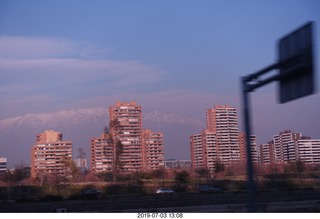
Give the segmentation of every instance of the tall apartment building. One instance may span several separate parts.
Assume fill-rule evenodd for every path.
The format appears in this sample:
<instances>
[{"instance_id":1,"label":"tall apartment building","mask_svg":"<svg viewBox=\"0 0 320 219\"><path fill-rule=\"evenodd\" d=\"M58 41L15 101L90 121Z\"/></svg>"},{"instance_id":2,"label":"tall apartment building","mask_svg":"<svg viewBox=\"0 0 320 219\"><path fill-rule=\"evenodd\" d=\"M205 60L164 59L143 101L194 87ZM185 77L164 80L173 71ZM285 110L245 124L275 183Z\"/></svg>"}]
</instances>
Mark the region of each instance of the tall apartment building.
<instances>
[{"instance_id":1,"label":"tall apartment building","mask_svg":"<svg viewBox=\"0 0 320 219\"><path fill-rule=\"evenodd\" d=\"M192 165L193 168L206 168L212 171L215 169L215 164L218 158L217 157L217 153L216 140L215 133L212 132L207 129L206 129L201 132L201 134L197 134L190 136L191 157Z\"/></svg>"},{"instance_id":2,"label":"tall apartment building","mask_svg":"<svg viewBox=\"0 0 320 219\"><path fill-rule=\"evenodd\" d=\"M217 159L224 163L231 163L240 160L239 135L237 109L233 107L226 105L215 105L214 108L208 109L206 115L207 129L212 132L216 134Z\"/></svg>"},{"instance_id":3,"label":"tall apartment building","mask_svg":"<svg viewBox=\"0 0 320 219\"><path fill-rule=\"evenodd\" d=\"M260 163L268 164L273 163L274 163L274 158L273 143L274 142L270 141L266 144L261 144L260 147Z\"/></svg>"},{"instance_id":4,"label":"tall apartment building","mask_svg":"<svg viewBox=\"0 0 320 219\"><path fill-rule=\"evenodd\" d=\"M297 140L301 139L302 135L301 133L294 133L290 130L286 130L282 132L281 131L278 135L274 135L273 140L274 154L275 162L278 163L285 163L296 160L296 148Z\"/></svg>"},{"instance_id":5,"label":"tall apartment building","mask_svg":"<svg viewBox=\"0 0 320 219\"><path fill-rule=\"evenodd\" d=\"M31 176L35 177L40 174L40 175L45 174L56 174L66 176L68 177L71 176L71 171L70 162L72 162L72 141L63 141L63 137L62 133L51 130L46 130L45 132L40 134L36 135L36 141L31 150Z\"/></svg>"},{"instance_id":6,"label":"tall apartment building","mask_svg":"<svg viewBox=\"0 0 320 219\"><path fill-rule=\"evenodd\" d=\"M117 162L121 164L122 172L127 173L145 170L151 170L164 167L164 157L163 132L154 132L150 130L142 130L142 110L140 106L134 102L126 103L128 102L118 102L109 108L110 118L110 129L108 134L104 134L97 138L92 138L90 145L90 157L91 169L95 172L113 171L115 167L116 154L116 142L121 142L123 147Z\"/></svg>"},{"instance_id":7,"label":"tall apartment building","mask_svg":"<svg viewBox=\"0 0 320 219\"><path fill-rule=\"evenodd\" d=\"M103 172L108 172L113 171L114 165L114 148L111 140L109 134L103 134L99 137L93 138L90 141L90 166L92 171L96 173Z\"/></svg>"},{"instance_id":8,"label":"tall apartment building","mask_svg":"<svg viewBox=\"0 0 320 219\"><path fill-rule=\"evenodd\" d=\"M0 157L0 173L8 172L7 171L7 158L3 157Z\"/></svg>"},{"instance_id":9,"label":"tall apartment building","mask_svg":"<svg viewBox=\"0 0 320 219\"><path fill-rule=\"evenodd\" d=\"M240 160L244 162L248 161L247 160L247 154L246 139L246 135L244 132L240 132L239 135L239 140L240 156ZM251 155L252 162L257 163L258 163L258 153L257 144L257 140L255 135L251 135L250 137Z\"/></svg>"},{"instance_id":10,"label":"tall apartment building","mask_svg":"<svg viewBox=\"0 0 320 219\"><path fill-rule=\"evenodd\" d=\"M154 132L148 129L144 129L146 130L143 130L143 138L142 136L143 142L143 154L144 162L143 160L145 170L151 170L158 169L162 167L163 169L165 166L164 154L163 133L161 132Z\"/></svg>"},{"instance_id":11,"label":"tall apartment building","mask_svg":"<svg viewBox=\"0 0 320 219\"><path fill-rule=\"evenodd\" d=\"M226 105L217 105L213 108L206 110L206 123L207 127L199 134L191 135L189 141L190 139L191 159L193 168L198 168L202 167L207 168L211 171L215 169L216 162L220 162L224 164L230 164L235 162L239 162L241 158L240 151L240 145L239 143L240 139L238 127L237 111L236 108ZM255 145L256 144L254 136L252 139Z\"/></svg>"},{"instance_id":12,"label":"tall apartment building","mask_svg":"<svg viewBox=\"0 0 320 219\"><path fill-rule=\"evenodd\" d=\"M320 147L319 140L304 136L300 133L295 133L290 130L285 130L276 135L273 136L273 140L268 143L269 144L264 144L260 146L260 154L262 163L284 163L295 162L299 159L307 163L315 163L319 162L320 152Z\"/></svg>"},{"instance_id":13,"label":"tall apartment building","mask_svg":"<svg viewBox=\"0 0 320 219\"><path fill-rule=\"evenodd\" d=\"M201 134L193 134L195 135L191 135L189 140L190 142L191 156L192 168L196 168L194 169L205 167L204 162L204 158L203 143L202 138L203 140L203 135Z\"/></svg>"},{"instance_id":14,"label":"tall apartment building","mask_svg":"<svg viewBox=\"0 0 320 219\"><path fill-rule=\"evenodd\" d=\"M319 164L320 162L320 139L302 139L298 140L298 156L301 161L312 164Z\"/></svg>"},{"instance_id":15,"label":"tall apartment building","mask_svg":"<svg viewBox=\"0 0 320 219\"><path fill-rule=\"evenodd\" d=\"M139 171L143 169L143 159L142 136L142 109L139 105L134 102L126 103L128 102L118 102L114 105L109 108L110 119L110 123L117 120L120 124L118 126L114 126L110 125L110 133L114 136L115 140L120 140L123 145L123 151L120 157L120 161L123 165L122 167L125 172L130 172Z\"/></svg>"},{"instance_id":16,"label":"tall apartment building","mask_svg":"<svg viewBox=\"0 0 320 219\"><path fill-rule=\"evenodd\" d=\"M203 157L204 159L204 163L207 169L212 170L216 169L215 168L216 162L219 160L218 155L217 145L216 134L209 130L204 130L202 133L203 138L202 136L203 144L202 142L204 155Z\"/></svg>"}]
</instances>

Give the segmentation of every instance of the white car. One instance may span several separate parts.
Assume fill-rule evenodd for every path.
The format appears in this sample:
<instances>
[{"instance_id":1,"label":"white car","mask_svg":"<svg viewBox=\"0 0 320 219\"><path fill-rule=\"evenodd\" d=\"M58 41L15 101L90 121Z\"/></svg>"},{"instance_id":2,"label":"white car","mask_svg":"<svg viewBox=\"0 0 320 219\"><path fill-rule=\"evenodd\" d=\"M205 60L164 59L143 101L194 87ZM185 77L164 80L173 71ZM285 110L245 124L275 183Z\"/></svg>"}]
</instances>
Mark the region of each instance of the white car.
<instances>
[{"instance_id":1,"label":"white car","mask_svg":"<svg viewBox=\"0 0 320 219\"><path fill-rule=\"evenodd\" d=\"M160 188L156 190L156 194L169 194L172 195L176 193L172 190L167 188Z\"/></svg>"}]
</instances>

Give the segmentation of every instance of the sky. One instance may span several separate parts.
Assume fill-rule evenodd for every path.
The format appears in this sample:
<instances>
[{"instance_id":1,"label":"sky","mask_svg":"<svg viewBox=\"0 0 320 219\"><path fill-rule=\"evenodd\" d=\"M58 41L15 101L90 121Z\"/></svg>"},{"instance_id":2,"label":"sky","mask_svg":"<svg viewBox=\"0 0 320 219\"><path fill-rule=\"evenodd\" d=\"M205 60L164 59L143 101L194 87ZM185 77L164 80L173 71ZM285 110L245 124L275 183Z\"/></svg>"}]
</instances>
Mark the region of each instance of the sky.
<instances>
[{"instance_id":1,"label":"sky","mask_svg":"<svg viewBox=\"0 0 320 219\"><path fill-rule=\"evenodd\" d=\"M243 130L240 78L257 71L276 62L278 58L277 49L278 39L309 21L315 21L315 67L317 76L319 70L320 8L320 0L238 0L202 0L198 1L180 0L164 0L160 1L142 0L133 1L127 0L108 1L100 0L87 1L81 0L57 0L53 1L31 0L1 0L0 5L0 120L29 113L44 113L70 109L97 107L108 107L118 101L135 101L142 106L144 112L156 110L183 114L205 120L205 110L217 104L223 105L227 104L238 108L239 126ZM320 138L320 97L318 93L284 104L277 104L277 84L275 82L257 90L250 95L253 131L257 135L258 143L263 143L279 132L288 129L316 138ZM319 87L319 75L314 83Z\"/></svg>"}]
</instances>

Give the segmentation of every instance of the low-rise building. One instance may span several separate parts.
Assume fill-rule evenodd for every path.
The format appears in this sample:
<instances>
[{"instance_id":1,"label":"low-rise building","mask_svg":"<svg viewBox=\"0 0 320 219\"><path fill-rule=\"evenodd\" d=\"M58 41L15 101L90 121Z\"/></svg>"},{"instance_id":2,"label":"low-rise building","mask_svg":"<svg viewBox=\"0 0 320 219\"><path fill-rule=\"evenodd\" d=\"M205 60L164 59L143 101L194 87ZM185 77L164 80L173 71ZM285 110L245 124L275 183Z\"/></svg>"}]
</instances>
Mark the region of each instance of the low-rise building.
<instances>
[{"instance_id":1,"label":"low-rise building","mask_svg":"<svg viewBox=\"0 0 320 219\"><path fill-rule=\"evenodd\" d=\"M165 165L166 169L181 168L191 168L191 160L181 160L171 159L167 159L169 160L165 160Z\"/></svg>"},{"instance_id":2,"label":"low-rise building","mask_svg":"<svg viewBox=\"0 0 320 219\"><path fill-rule=\"evenodd\" d=\"M87 171L87 159L85 159L80 157L76 159L74 159L74 163L77 168L78 169L80 173L85 174Z\"/></svg>"}]
</instances>

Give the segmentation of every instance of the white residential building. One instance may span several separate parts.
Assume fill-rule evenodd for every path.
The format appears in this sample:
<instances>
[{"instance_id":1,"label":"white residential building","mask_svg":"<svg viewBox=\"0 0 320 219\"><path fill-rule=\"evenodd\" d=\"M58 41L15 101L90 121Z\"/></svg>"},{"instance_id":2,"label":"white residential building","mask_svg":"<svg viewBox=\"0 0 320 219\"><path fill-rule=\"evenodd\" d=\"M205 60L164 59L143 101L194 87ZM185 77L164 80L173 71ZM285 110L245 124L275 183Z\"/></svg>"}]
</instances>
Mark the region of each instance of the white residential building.
<instances>
[{"instance_id":1,"label":"white residential building","mask_svg":"<svg viewBox=\"0 0 320 219\"><path fill-rule=\"evenodd\" d=\"M320 139L303 139L298 141L298 155L300 160L307 163L315 163L319 164L320 162Z\"/></svg>"}]
</instances>

